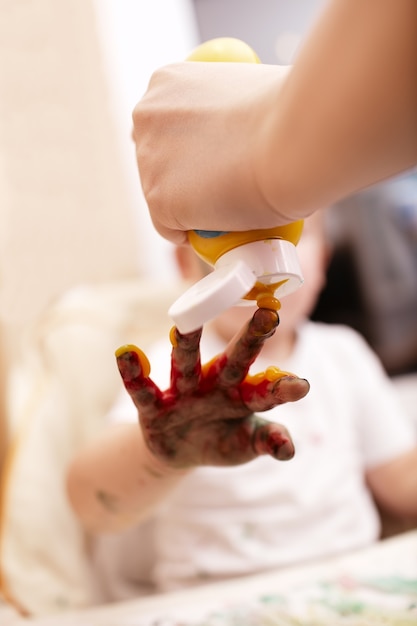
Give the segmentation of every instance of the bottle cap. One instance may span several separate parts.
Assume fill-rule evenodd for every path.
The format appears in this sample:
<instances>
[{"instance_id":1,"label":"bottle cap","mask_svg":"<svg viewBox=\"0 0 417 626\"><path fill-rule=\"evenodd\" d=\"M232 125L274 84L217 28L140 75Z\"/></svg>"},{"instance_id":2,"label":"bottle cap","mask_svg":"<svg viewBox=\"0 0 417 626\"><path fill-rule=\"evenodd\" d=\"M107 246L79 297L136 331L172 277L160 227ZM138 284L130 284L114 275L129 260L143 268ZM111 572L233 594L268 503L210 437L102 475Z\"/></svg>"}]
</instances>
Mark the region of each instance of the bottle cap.
<instances>
[{"instance_id":1,"label":"bottle cap","mask_svg":"<svg viewBox=\"0 0 417 626\"><path fill-rule=\"evenodd\" d=\"M182 333L188 333L196 330L225 310L239 302L240 298L250 291L256 282L256 277L247 264L241 260L236 261L213 271L192 286L173 303L168 312L178 329Z\"/></svg>"},{"instance_id":2,"label":"bottle cap","mask_svg":"<svg viewBox=\"0 0 417 626\"><path fill-rule=\"evenodd\" d=\"M217 260L213 272L206 276L191 287L173 303L168 312L180 332L187 333L194 331L230 307L238 304L253 305L253 300L243 299L258 282L266 286L278 299L298 289L303 282L295 245L283 239L265 239L241 245L227 252Z\"/></svg>"}]
</instances>

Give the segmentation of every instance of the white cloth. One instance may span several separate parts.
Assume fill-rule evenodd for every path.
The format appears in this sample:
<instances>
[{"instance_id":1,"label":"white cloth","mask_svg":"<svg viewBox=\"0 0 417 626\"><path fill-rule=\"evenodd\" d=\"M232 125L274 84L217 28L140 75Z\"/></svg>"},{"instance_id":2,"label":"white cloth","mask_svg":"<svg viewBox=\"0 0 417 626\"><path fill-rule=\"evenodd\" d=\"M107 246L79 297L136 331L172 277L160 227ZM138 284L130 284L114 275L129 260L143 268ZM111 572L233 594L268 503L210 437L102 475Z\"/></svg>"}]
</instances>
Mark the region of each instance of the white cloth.
<instances>
[{"instance_id":1,"label":"white cloth","mask_svg":"<svg viewBox=\"0 0 417 626\"><path fill-rule=\"evenodd\" d=\"M267 363L260 355L252 369L254 373L274 364L308 379L311 385L310 393L299 402L278 407L264 414L269 419L285 424L291 433L296 447L296 456L289 462L278 462L266 456L245 465L231 468L200 467L184 479L170 497L148 522L119 537L102 537L98 539L95 555L102 598L114 600L137 595L149 585L161 591L284 566L364 546L376 540L379 533L379 516L364 480L365 469L386 462L414 448L417 438L415 428L403 412L390 382L376 357L359 335L350 328L308 322L300 330L295 352L286 363ZM152 365L151 378L164 388L168 385L170 345L164 341L148 354ZM125 392L109 417L112 421L137 420L136 410ZM202 340L202 360L206 361L225 348L219 340L206 332Z\"/></svg>"},{"instance_id":2,"label":"white cloth","mask_svg":"<svg viewBox=\"0 0 417 626\"><path fill-rule=\"evenodd\" d=\"M123 387L114 359L114 348L132 341L146 350L162 335L168 334L172 322L167 314L168 307L184 289L184 284L161 289L160 285L141 278L93 285L80 285L66 293L48 308L22 340L21 351L17 345L8 388L8 404L12 438L7 459L7 471L1 486L0 539L0 594L31 616L39 616L83 608L91 604L92 570L89 557L88 538L66 495L65 483L69 464L76 454L107 427L107 415Z\"/></svg>"}]
</instances>

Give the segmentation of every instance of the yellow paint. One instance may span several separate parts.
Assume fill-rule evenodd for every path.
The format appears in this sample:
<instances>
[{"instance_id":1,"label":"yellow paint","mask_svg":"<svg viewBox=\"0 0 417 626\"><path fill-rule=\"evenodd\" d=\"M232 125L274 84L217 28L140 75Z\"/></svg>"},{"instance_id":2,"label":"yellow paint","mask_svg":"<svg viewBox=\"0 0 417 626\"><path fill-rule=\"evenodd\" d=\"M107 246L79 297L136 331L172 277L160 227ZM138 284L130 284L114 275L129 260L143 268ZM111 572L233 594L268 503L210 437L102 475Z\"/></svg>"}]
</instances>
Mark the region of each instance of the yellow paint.
<instances>
[{"instance_id":1,"label":"yellow paint","mask_svg":"<svg viewBox=\"0 0 417 626\"><path fill-rule=\"evenodd\" d=\"M264 371L253 375L247 374L244 379L244 382L253 385L260 385L265 379L269 382L273 382L291 374L289 372L282 370L275 366L270 366ZM208 373L218 357L214 357L213 359L202 365L202 376L205 377Z\"/></svg>"},{"instance_id":2,"label":"yellow paint","mask_svg":"<svg viewBox=\"0 0 417 626\"><path fill-rule=\"evenodd\" d=\"M273 295L269 293L262 293L256 297L257 305L260 308L264 308L277 311L281 308L281 304L279 300Z\"/></svg>"},{"instance_id":3,"label":"yellow paint","mask_svg":"<svg viewBox=\"0 0 417 626\"><path fill-rule=\"evenodd\" d=\"M257 281L254 286L243 298L247 300L256 300L258 307L270 309L278 311L281 307L281 302L273 295L276 291L287 279L285 280L267 284Z\"/></svg>"},{"instance_id":4,"label":"yellow paint","mask_svg":"<svg viewBox=\"0 0 417 626\"><path fill-rule=\"evenodd\" d=\"M146 377L150 376L151 367L150 363L147 357L143 351L136 346L132 344L127 344L118 348L115 352L116 359L127 352L133 352L137 354L141 367L143 376Z\"/></svg>"},{"instance_id":5,"label":"yellow paint","mask_svg":"<svg viewBox=\"0 0 417 626\"><path fill-rule=\"evenodd\" d=\"M174 348L177 347L177 343L176 328L174 325L170 330L169 337L171 343Z\"/></svg>"},{"instance_id":6,"label":"yellow paint","mask_svg":"<svg viewBox=\"0 0 417 626\"><path fill-rule=\"evenodd\" d=\"M207 376L208 373L212 367L214 363L218 360L218 356L215 357L203 364L202 363L201 370L201 374L203 378Z\"/></svg>"},{"instance_id":7,"label":"yellow paint","mask_svg":"<svg viewBox=\"0 0 417 626\"><path fill-rule=\"evenodd\" d=\"M265 380L273 382L290 374L289 372L281 370L277 367L273 366L270 366L263 372L258 373L254 375L250 375L248 374L245 378L245 382L253 385L257 385L261 383Z\"/></svg>"}]
</instances>

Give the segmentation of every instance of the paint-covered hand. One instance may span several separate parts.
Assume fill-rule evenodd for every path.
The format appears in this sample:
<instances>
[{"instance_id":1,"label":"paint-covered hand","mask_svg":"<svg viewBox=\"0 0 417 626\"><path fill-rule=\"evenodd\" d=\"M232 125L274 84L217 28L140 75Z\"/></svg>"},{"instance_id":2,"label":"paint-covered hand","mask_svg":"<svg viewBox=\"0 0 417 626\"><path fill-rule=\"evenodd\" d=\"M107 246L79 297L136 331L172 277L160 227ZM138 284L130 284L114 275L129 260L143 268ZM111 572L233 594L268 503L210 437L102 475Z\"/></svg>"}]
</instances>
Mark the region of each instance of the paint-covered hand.
<instances>
[{"instance_id":1,"label":"paint-covered hand","mask_svg":"<svg viewBox=\"0 0 417 626\"><path fill-rule=\"evenodd\" d=\"M278 312L267 309L257 309L251 320L229 345L224 352L201 368L200 347L201 330L182 335L174 328L171 336L173 344L170 388L162 392L149 377L150 367L145 355L134 346L124 346L117 351L117 362L125 386L139 412L143 436L149 449L163 464L174 468L183 469L203 465L221 466L242 464L266 453L279 460L289 460L294 454L294 447L288 431L281 425L267 421L256 414L283 403L297 401L306 395L309 389L308 381L274 368L253 376L248 375L249 367L255 360L266 340L273 335L279 323Z\"/></svg>"}]
</instances>

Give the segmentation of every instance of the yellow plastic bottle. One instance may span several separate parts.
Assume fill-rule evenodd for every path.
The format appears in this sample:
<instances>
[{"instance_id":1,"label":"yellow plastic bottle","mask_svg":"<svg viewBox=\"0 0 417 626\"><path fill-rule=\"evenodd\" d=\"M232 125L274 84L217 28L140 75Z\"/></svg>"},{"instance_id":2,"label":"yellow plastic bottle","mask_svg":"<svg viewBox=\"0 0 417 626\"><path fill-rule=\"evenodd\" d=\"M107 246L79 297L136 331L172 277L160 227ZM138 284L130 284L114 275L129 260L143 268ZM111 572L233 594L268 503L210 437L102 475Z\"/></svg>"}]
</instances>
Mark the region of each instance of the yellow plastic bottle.
<instances>
[{"instance_id":1,"label":"yellow plastic bottle","mask_svg":"<svg viewBox=\"0 0 417 626\"><path fill-rule=\"evenodd\" d=\"M274 228L240 232L206 231L188 231L188 238L195 251L201 258L214 267L214 271L193 286L170 307L169 313L180 331L186 333L195 330L224 310L237 303L251 303L255 300L261 306L278 309L280 304L278 299L297 289L302 284L303 279L296 251L296 247L302 232L303 224L301 220L290 224ZM259 58L249 45L239 39L222 37L205 42L192 51L187 60L205 62L231 62L260 63Z\"/></svg>"}]
</instances>

